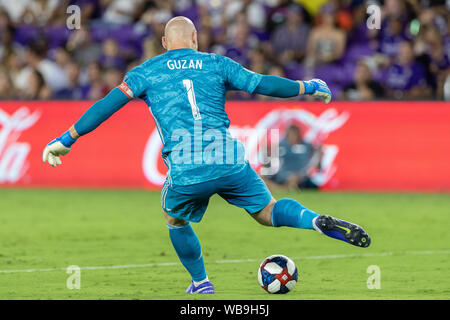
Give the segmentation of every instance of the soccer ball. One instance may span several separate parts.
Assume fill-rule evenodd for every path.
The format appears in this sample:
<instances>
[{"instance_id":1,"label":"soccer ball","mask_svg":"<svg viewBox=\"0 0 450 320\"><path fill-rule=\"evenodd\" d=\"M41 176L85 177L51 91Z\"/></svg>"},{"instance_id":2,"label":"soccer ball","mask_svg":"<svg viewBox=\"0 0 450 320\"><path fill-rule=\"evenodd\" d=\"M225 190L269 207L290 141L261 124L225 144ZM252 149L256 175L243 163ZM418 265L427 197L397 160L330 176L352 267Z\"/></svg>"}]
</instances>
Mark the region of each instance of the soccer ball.
<instances>
[{"instance_id":1,"label":"soccer ball","mask_svg":"<svg viewBox=\"0 0 450 320\"><path fill-rule=\"evenodd\" d=\"M295 263L289 258L283 255L271 255L263 260L258 270L258 280L262 288L268 292L274 294L284 294L292 290L295 286L298 280L298 272Z\"/></svg>"}]
</instances>

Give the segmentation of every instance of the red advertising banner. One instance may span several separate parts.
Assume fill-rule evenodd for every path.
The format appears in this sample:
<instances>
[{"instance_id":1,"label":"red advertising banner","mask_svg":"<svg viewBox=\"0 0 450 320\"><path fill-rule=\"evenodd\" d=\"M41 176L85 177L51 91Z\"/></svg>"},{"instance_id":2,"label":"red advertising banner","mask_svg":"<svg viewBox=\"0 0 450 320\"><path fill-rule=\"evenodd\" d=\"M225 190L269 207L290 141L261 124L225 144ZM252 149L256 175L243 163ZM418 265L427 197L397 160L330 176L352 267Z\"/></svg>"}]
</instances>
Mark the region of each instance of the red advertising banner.
<instances>
[{"instance_id":1,"label":"red advertising banner","mask_svg":"<svg viewBox=\"0 0 450 320\"><path fill-rule=\"evenodd\" d=\"M443 102L334 102L328 105L312 102L252 102L235 101L227 103L226 108L231 121L231 133L242 141L246 147L250 163L258 169L256 130L279 128L282 134L287 126L294 123L300 127L304 140L322 146L321 169L311 173L312 179L325 190L404 191L450 191L450 104ZM47 102L1 101L0 106L0 187L129 188L157 189L162 185L167 170L160 156L162 146L150 112L143 102L134 101L115 114L95 131L83 137L73 147L69 155L62 157L63 165L55 168L41 162L41 154L45 145L72 125L92 103L87 101L53 101Z\"/></svg>"}]
</instances>

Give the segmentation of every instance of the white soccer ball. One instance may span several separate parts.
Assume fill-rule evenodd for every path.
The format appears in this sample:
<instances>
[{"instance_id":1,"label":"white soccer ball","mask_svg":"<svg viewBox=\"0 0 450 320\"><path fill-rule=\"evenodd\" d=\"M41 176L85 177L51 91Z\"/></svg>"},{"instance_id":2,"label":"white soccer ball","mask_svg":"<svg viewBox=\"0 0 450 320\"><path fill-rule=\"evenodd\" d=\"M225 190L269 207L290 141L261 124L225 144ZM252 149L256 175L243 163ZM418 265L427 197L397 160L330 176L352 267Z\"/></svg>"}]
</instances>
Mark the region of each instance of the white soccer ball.
<instances>
[{"instance_id":1,"label":"white soccer ball","mask_svg":"<svg viewBox=\"0 0 450 320\"><path fill-rule=\"evenodd\" d=\"M277 254L270 256L263 260L258 270L258 281L263 289L272 294L284 294L292 290L295 286L298 280L298 271L294 262L286 256Z\"/></svg>"}]
</instances>

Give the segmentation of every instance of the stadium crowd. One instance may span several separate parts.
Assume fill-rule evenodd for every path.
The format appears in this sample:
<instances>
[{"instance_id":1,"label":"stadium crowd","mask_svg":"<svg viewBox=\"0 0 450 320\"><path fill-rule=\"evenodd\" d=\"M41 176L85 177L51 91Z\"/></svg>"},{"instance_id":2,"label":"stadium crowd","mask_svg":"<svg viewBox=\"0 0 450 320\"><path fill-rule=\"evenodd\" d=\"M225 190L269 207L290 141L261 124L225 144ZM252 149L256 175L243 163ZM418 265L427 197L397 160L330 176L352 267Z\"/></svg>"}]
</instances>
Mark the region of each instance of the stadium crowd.
<instances>
[{"instance_id":1,"label":"stadium crowd","mask_svg":"<svg viewBox=\"0 0 450 320\"><path fill-rule=\"evenodd\" d=\"M380 1L348 0L253 0L152 0L0 0L0 99L99 99L121 82L126 72L146 60L164 52L160 41L166 22L175 15L185 15L195 22L198 30L199 50L218 53L230 57L253 71L296 79L321 78L327 82L336 99L350 100L397 99L425 99L450 100L450 0L388 0ZM367 5L376 4L381 7L381 24L379 29L369 29L367 25ZM72 30L66 25L70 14L66 12L69 5L77 5L81 10L81 27ZM230 91L230 99L265 99L265 97Z\"/></svg>"}]
</instances>

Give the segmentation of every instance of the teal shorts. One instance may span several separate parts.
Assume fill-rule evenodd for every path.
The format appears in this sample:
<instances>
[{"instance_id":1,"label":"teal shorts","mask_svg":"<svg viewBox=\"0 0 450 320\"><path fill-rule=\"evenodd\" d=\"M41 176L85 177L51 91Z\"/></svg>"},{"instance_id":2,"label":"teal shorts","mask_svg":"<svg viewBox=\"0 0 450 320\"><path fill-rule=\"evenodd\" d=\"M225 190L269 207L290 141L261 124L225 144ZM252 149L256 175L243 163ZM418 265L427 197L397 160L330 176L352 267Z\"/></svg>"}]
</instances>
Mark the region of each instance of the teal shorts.
<instances>
[{"instance_id":1,"label":"teal shorts","mask_svg":"<svg viewBox=\"0 0 450 320\"><path fill-rule=\"evenodd\" d=\"M177 185L170 185L166 180L161 193L161 204L164 211L172 217L191 222L199 222L202 218L207 208L211 196L217 194L231 204L244 209L251 214L259 212L270 202L272 197L268 188L260 177L248 163L243 169L234 174L209 181L197 184L183 186Z\"/></svg>"}]
</instances>

